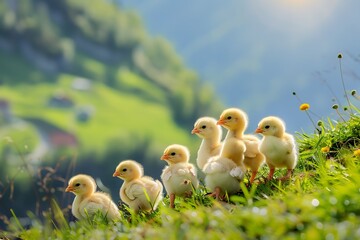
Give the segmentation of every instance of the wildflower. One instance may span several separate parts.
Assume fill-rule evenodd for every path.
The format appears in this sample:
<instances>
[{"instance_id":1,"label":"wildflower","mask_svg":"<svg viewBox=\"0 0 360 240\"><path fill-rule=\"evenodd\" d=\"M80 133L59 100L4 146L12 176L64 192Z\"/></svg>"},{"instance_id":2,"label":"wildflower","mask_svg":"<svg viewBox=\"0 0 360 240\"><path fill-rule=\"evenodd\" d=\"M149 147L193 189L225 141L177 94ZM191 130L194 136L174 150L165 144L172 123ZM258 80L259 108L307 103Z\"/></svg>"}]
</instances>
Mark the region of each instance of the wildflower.
<instances>
[{"instance_id":1,"label":"wildflower","mask_svg":"<svg viewBox=\"0 0 360 240\"><path fill-rule=\"evenodd\" d=\"M319 127L324 125L323 124L323 123L320 119L317 123L317 124Z\"/></svg>"},{"instance_id":2,"label":"wildflower","mask_svg":"<svg viewBox=\"0 0 360 240\"><path fill-rule=\"evenodd\" d=\"M337 104L335 104L331 107L335 110L336 110L337 113L341 119L345 122L346 121L341 114L338 109L339 107L339 105ZM344 108L345 112L347 109Z\"/></svg>"},{"instance_id":3,"label":"wildflower","mask_svg":"<svg viewBox=\"0 0 360 240\"><path fill-rule=\"evenodd\" d=\"M326 153L328 153L330 151L330 147L328 146L323 147L321 148L321 152Z\"/></svg>"},{"instance_id":4,"label":"wildflower","mask_svg":"<svg viewBox=\"0 0 360 240\"><path fill-rule=\"evenodd\" d=\"M352 90L351 93L352 96L356 99L360 100L360 96L358 94L357 96L357 91L356 90Z\"/></svg>"},{"instance_id":5,"label":"wildflower","mask_svg":"<svg viewBox=\"0 0 360 240\"><path fill-rule=\"evenodd\" d=\"M345 84L343 76L342 66L341 63L342 55L340 52L338 55L339 62L340 72L341 80L345 96L347 100L349 108L351 105L351 104L350 100L346 91ZM351 108L350 109L352 114L354 114Z\"/></svg>"},{"instance_id":6,"label":"wildflower","mask_svg":"<svg viewBox=\"0 0 360 240\"><path fill-rule=\"evenodd\" d=\"M356 157L360 157L360 149L358 149L353 152Z\"/></svg>"},{"instance_id":7,"label":"wildflower","mask_svg":"<svg viewBox=\"0 0 360 240\"><path fill-rule=\"evenodd\" d=\"M317 133L321 133L321 129L318 129L315 124L308 111L310 107L311 106L307 103L302 103L299 108L301 111L305 111L308 117L317 131L319 132Z\"/></svg>"},{"instance_id":8,"label":"wildflower","mask_svg":"<svg viewBox=\"0 0 360 240\"><path fill-rule=\"evenodd\" d=\"M300 109L301 111L305 111L309 109L310 107L311 106L307 103L304 103L300 105Z\"/></svg>"}]
</instances>

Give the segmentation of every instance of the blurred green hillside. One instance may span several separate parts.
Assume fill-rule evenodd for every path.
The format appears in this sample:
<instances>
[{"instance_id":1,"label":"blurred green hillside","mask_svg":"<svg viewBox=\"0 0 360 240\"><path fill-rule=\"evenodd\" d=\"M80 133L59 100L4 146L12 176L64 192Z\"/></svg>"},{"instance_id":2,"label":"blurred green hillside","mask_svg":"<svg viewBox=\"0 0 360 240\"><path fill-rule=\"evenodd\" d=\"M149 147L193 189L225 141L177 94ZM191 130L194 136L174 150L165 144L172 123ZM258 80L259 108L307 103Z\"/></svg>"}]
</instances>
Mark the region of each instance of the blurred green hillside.
<instances>
[{"instance_id":1,"label":"blurred green hillside","mask_svg":"<svg viewBox=\"0 0 360 240\"><path fill-rule=\"evenodd\" d=\"M112 172L118 162L126 158L133 158L145 164L145 173L157 178L163 166L159 159L164 148L170 144L177 143L189 146L194 157L200 140L190 134L194 121L201 115L218 115L221 104L215 95L212 87L203 83L199 76L184 64L171 44L165 38L149 36L140 18L135 12L123 10L109 1L101 0L86 1L70 0L59 1L43 0L6 0L0 2L0 134L1 141L0 150L0 180L2 184L15 176L22 181L22 187L14 190L13 194L29 195L33 189L23 179L32 179L37 174L31 170L61 162L64 166L59 170L88 173L100 178L107 187L117 186L111 178ZM8 200L10 196L2 195L0 199L1 210L25 206ZM72 170L68 167L70 163L62 159L72 161Z\"/></svg>"}]
</instances>

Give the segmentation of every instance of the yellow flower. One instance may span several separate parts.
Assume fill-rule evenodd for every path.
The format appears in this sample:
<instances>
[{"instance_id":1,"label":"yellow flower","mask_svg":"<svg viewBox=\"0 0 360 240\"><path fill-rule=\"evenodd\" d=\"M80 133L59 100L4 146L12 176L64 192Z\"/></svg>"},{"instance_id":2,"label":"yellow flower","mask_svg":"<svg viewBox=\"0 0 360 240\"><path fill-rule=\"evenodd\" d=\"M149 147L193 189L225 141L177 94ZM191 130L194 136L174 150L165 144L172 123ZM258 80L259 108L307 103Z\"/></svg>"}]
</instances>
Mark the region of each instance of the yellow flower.
<instances>
[{"instance_id":1,"label":"yellow flower","mask_svg":"<svg viewBox=\"0 0 360 240\"><path fill-rule=\"evenodd\" d=\"M299 108L300 108L301 111L305 111L309 109L310 107L311 106L307 103L302 103L304 104L301 104Z\"/></svg>"},{"instance_id":2,"label":"yellow flower","mask_svg":"<svg viewBox=\"0 0 360 240\"><path fill-rule=\"evenodd\" d=\"M353 152L355 156L360 157L360 149L358 149Z\"/></svg>"},{"instance_id":3,"label":"yellow flower","mask_svg":"<svg viewBox=\"0 0 360 240\"><path fill-rule=\"evenodd\" d=\"M326 147L321 148L321 152L326 153L328 153L330 151L330 147L328 146L324 146Z\"/></svg>"}]
</instances>

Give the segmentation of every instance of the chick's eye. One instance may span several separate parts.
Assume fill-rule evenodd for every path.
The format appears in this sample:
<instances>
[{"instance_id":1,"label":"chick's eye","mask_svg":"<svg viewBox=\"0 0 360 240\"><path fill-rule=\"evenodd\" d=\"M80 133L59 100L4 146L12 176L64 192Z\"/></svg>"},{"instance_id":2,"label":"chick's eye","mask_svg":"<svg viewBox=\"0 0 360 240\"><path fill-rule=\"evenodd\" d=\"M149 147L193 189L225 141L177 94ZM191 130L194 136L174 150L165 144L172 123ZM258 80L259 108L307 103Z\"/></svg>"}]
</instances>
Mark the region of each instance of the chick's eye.
<instances>
[{"instance_id":1,"label":"chick's eye","mask_svg":"<svg viewBox=\"0 0 360 240\"><path fill-rule=\"evenodd\" d=\"M204 125L200 127L203 129L206 129L206 125Z\"/></svg>"},{"instance_id":2,"label":"chick's eye","mask_svg":"<svg viewBox=\"0 0 360 240\"><path fill-rule=\"evenodd\" d=\"M124 172L126 172L128 170L125 168L121 170Z\"/></svg>"},{"instance_id":3,"label":"chick's eye","mask_svg":"<svg viewBox=\"0 0 360 240\"><path fill-rule=\"evenodd\" d=\"M263 128L268 129L271 127L268 125L267 125Z\"/></svg>"},{"instance_id":4,"label":"chick's eye","mask_svg":"<svg viewBox=\"0 0 360 240\"><path fill-rule=\"evenodd\" d=\"M76 183L75 186L75 187L79 187L80 185L80 183Z\"/></svg>"},{"instance_id":5,"label":"chick's eye","mask_svg":"<svg viewBox=\"0 0 360 240\"><path fill-rule=\"evenodd\" d=\"M174 156L177 154L174 152L173 152L169 155Z\"/></svg>"},{"instance_id":6,"label":"chick's eye","mask_svg":"<svg viewBox=\"0 0 360 240\"><path fill-rule=\"evenodd\" d=\"M230 116L228 116L227 119L230 120L233 118Z\"/></svg>"}]
</instances>

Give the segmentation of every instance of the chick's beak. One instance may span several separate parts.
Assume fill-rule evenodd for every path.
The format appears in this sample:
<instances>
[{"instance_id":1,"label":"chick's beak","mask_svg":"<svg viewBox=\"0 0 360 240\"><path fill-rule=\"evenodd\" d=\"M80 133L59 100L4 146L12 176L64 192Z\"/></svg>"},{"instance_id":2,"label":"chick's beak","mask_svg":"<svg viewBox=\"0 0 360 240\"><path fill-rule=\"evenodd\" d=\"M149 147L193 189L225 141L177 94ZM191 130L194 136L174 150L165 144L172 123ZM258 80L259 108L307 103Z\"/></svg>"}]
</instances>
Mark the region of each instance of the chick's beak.
<instances>
[{"instance_id":1,"label":"chick's beak","mask_svg":"<svg viewBox=\"0 0 360 240\"><path fill-rule=\"evenodd\" d=\"M255 133L263 133L264 132L263 129L259 128L258 127L255 131Z\"/></svg>"},{"instance_id":2,"label":"chick's beak","mask_svg":"<svg viewBox=\"0 0 360 240\"><path fill-rule=\"evenodd\" d=\"M200 133L200 130L198 128L194 128L191 132L193 134Z\"/></svg>"},{"instance_id":3,"label":"chick's beak","mask_svg":"<svg viewBox=\"0 0 360 240\"><path fill-rule=\"evenodd\" d=\"M119 172L116 171L113 173L113 177L119 177L120 176Z\"/></svg>"},{"instance_id":4,"label":"chick's beak","mask_svg":"<svg viewBox=\"0 0 360 240\"><path fill-rule=\"evenodd\" d=\"M73 192L74 190L74 188L73 187L69 185L65 190L65 192Z\"/></svg>"},{"instance_id":5,"label":"chick's beak","mask_svg":"<svg viewBox=\"0 0 360 240\"><path fill-rule=\"evenodd\" d=\"M225 119L220 119L217 121L217 125L224 125L226 121Z\"/></svg>"},{"instance_id":6,"label":"chick's beak","mask_svg":"<svg viewBox=\"0 0 360 240\"><path fill-rule=\"evenodd\" d=\"M169 159L169 155L167 154L163 154L160 159L163 160L168 160Z\"/></svg>"}]
</instances>

